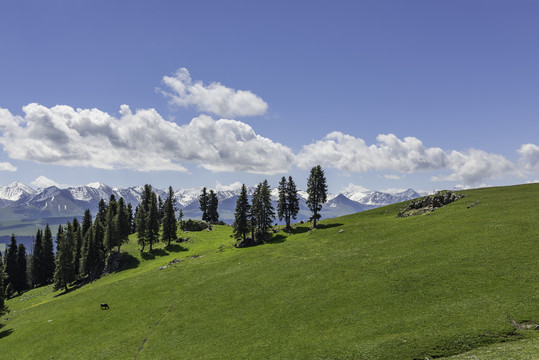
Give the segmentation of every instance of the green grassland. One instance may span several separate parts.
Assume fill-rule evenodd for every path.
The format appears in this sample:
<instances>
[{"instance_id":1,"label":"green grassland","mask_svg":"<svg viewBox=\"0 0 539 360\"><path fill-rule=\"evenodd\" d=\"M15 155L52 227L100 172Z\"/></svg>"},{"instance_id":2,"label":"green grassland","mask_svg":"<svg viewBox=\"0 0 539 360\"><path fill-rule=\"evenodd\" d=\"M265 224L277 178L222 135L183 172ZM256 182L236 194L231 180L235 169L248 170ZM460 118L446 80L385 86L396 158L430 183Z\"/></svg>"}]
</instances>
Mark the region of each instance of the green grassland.
<instances>
[{"instance_id":1,"label":"green grassland","mask_svg":"<svg viewBox=\"0 0 539 360\"><path fill-rule=\"evenodd\" d=\"M539 184L465 191L466 197L426 215L398 218L397 214L403 203L343 217L322 221L319 229L310 232L308 225L298 225L291 235L279 231L270 244L236 250L229 226L215 226L215 230L182 234L190 240L166 249L161 244L153 254L140 254L134 236L124 248L132 262L130 267L65 294L47 287L32 290L7 302L11 312L2 317L0 332L0 359L399 359L417 359L449 357L453 359L522 359L539 358L539 330L514 330L508 318L539 322ZM161 271L157 269L175 258L186 259ZM101 302L109 303L110 310L100 310Z\"/></svg>"}]
</instances>

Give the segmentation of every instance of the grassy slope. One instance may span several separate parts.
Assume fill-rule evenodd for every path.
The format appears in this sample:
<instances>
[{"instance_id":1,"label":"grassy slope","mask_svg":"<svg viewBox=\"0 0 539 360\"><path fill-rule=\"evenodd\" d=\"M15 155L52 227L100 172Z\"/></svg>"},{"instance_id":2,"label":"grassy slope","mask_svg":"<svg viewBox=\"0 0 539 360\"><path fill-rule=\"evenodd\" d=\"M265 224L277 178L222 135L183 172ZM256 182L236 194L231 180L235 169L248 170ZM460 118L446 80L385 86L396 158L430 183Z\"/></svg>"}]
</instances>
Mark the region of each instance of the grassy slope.
<instances>
[{"instance_id":1,"label":"grassy slope","mask_svg":"<svg viewBox=\"0 0 539 360\"><path fill-rule=\"evenodd\" d=\"M517 336L507 336L514 331L506 317L507 312L517 320L539 320L539 291L537 262L539 230L539 185L469 190L468 196L429 215L403 219L396 217L400 204L322 222L323 228L310 233L302 226L291 236L279 235L274 243L246 249L234 249L229 227L217 227L215 232L189 233L189 242L168 252L158 252L155 259L141 259L134 243L125 247L133 256L134 268L113 274L75 291L59 296L48 288L37 289L7 302L12 311L0 332L0 358L133 359L138 353L140 359L178 359L267 358L409 359L451 355L502 340L525 339L484 347L478 358L510 358L501 353L537 353L537 332L522 332ZM175 257L187 258L195 254L204 255L161 271L156 269ZM112 309L102 312L99 307L100 302L107 302ZM461 355L455 359L473 358L473 353ZM467 205L477 201L478 205L467 210ZM138 352L145 338L144 349Z\"/></svg>"}]
</instances>

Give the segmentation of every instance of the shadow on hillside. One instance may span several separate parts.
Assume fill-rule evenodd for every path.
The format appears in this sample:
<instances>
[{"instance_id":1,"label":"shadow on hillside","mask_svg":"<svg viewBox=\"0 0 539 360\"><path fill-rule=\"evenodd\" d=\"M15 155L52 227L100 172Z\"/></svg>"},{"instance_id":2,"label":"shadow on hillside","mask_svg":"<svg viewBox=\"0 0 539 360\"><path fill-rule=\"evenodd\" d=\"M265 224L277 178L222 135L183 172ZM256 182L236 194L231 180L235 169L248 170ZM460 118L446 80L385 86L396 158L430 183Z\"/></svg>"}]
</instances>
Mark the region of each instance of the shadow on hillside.
<instances>
[{"instance_id":1,"label":"shadow on hillside","mask_svg":"<svg viewBox=\"0 0 539 360\"><path fill-rule=\"evenodd\" d=\"M268 244L277 244L285 242L287 238L288 237L282 234L277 234L272 237L272 238L265 242Z\"/></svg>"},{"instance_id":2,"label":"shadow on hillside","mask_svg":"<svg viewBox=\"0 0 539 360\"><path fill-rule=\"evenodd\" d=\"M339 223L334 223L330 224L319 224L317 228L320 229L328 229L342 226L345 224Z\"/></svg>"},{"instance_id":3,"label":"shadow on hillside","mask_svg":"<svg viewBox=\"0 0 539 360\"><path fill-rule=\"evenodd\" d=\"M296 227L291 229L291 234L299 234L308 232L310 229L310 227L308 226L298 226Z\"/></svg>"},{"instance_id":4,"label":"shadow on hillside","mask_svg":"<svg viewBox=\"0 0 539 360\"><path fill-rule=\"evenodd\" d=\"M145 252L141 252L141 258L144 260L152 260L158 257L166 256L170 254L169 252L177 253L178 252L185 251L189 250L177 244L171 244L171 245L164 248L152 249L151 251Z\"/></svg>"},{"instance_id":5,"label":"shadow on hillside","mask_svg":"<svg viewBox=\"0 0 539 360\"><path fill-rule=\"evenodd\" d=\"M122 254L122 258L125 265L114 272L118 272L124 270L132 269L138 267L140 260L135 257L127 252L123 252Z\"/></svg>"},{"instance_id":6,"label":"shadow on hillside","mask_svg":"<svg viewBox=\"0 0 539 360\"><path fill-rule=\"evenodd\" d=\"M166 251L175 253L179 252L188 251L188 249L181 246L182 245L176 244L170 244L170 245L165 247L165 249Z\"/></svg>"},{"instance_id":7,"label":"shadow on hillside","mask_svg":"<svg viewBox=\"0 0 539 360\"><path fill-rule=\"evenodd\" d=\"M54 298L60 297L67 294L80 288L84 285L84 283L80 281L79 281L70 287L69 286L67 291L65 291L65 290L55 295L54 294ZM62 289L64 289L63 287Z\"/></svg>"},{"instance_id":8,"label":"shadow on hillside","mask_svg":"<svg viewBox=\"0 0 539 360\"><path fill-rule=\"evenodd\" d=\"M8 336L12 333L13 333L13 329L6 329L8 330L0 331L0 339L4 338ZM4 324L0 324L0 329L1 329L5 326Z\"/></svg>"}]
</instances>

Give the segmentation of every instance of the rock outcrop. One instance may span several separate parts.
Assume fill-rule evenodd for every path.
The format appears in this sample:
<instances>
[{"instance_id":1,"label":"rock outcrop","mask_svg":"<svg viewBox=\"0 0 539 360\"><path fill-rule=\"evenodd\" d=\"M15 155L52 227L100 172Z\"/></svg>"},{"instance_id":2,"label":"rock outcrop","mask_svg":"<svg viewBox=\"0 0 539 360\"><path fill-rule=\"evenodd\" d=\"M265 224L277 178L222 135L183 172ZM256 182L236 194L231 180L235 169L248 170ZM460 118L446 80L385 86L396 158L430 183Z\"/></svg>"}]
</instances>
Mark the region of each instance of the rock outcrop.
<instances>
[{"instance_id":1,"label":"rock outcrop","mask_svg":"<svg viewBox=\"0 0 539 360\"><path fill-rule=\"evenodd\" d=\"M398 217L406 217L428 213L433 211L438 208L442 207L459 199L465 196L451 191L440 191L435 194L423 197L416 199L410 201L406 207L399 212Z\"/></svg>"}]
</instances>

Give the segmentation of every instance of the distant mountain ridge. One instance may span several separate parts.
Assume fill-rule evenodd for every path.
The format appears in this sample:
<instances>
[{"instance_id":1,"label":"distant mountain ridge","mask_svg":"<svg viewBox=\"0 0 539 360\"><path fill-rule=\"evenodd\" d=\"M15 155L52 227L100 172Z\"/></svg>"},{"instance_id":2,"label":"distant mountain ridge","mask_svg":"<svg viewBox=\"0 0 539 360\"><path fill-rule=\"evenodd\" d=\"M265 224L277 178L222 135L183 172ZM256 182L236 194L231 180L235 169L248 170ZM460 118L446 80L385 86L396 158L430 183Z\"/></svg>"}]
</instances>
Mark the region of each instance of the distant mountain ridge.
<instances>
[{"instance_id":1,"label":"distant mountain ridge","mask_svg":"<svg viewBox=\"0 0 539 360\"><path fill-rule=\"evenodd\" d=\"M133 207L138 206L144 186L137 186L126 188L113 188L100 182L63 189L53 186L45 188L34 189L19 182L15 182L6 186L0 186L0 208L8 208L12 210L23 218L62 217L69 216L81 216L87 208L95 213L101 197L107 201L113 193L118 200L122 196L127 203L131 203ZM349 192L328 196L328 200L322 209L322 216L327 218L345 215L373 208L416 198L420 196L415 190L409 189L405 191L393 194L377 191ZM175 197L179 206L183 210L186 217L200 218L200 211L198 207L198 200L202 187L196 188L175 190ZM241 190L237 189L215 190L220 202L219 208L220 218L227 222L231 222L237 197ZM307 197L306 191L298 190L300 198L300 215L297 220L308 220L309 212L305 202ZM155 192L164 200L167 196L167 191L153 188ZM278 197L278 188L272 188L272 199L276 205ZM255 189L251 186L248 190L248 195L252 195Z\"/></svg>"}]
</instances>

